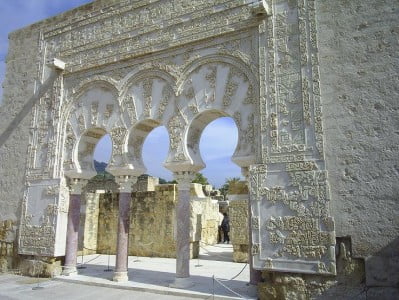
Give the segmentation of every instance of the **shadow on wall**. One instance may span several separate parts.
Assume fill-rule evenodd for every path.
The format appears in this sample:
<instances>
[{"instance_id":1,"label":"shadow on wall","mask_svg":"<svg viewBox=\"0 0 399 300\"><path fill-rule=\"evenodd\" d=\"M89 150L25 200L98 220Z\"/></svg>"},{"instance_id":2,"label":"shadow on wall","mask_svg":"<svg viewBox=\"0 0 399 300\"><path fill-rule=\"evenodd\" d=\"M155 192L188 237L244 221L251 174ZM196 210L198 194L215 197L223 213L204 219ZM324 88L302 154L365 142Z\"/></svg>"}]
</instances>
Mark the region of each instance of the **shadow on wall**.
<instances>
[{"instance_id":1,"label":"shadow on wall","mask_svg":"<svg viewBox=\"0 0 399 300\"><path fill-rule=\"evenodd\" d=\"M399 236L390 243L374 255L366 258L365 265L367 296L373 299L399 299Z\"/></svg>"}]
</instances>

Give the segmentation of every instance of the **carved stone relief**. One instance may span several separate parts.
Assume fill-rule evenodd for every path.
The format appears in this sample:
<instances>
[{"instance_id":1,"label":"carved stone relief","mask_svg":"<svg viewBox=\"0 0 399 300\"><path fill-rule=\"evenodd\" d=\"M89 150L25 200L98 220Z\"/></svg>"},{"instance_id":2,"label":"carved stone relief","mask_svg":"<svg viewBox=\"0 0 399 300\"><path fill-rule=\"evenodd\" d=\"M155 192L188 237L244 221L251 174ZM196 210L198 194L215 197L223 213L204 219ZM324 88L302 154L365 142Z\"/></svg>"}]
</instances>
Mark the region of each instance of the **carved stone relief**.
<instances>
[{"instance_id":1,"label":"carved stone relief","mask_svg":"<svg viewBox=\"0 0 399 300\"><path fill-rule=\"evenodd\" d=\"M202 131L208 123L221 116L231 116L239 129L239 143L232 159L239 165L250 169L253 239L252 251L255 267L289 272L334 273L334 223L329 214L329 193L324 162L314 0L268 1L272 15L266 18L255 17L254 7L241 1L196 1L194 6L186 1L144 1L114 2L110 14L96 12L89 18L79 18L45 30L42 37L46 50L42 55L44 60L55 55L68 62L64 78L58 81L34 109L29 149L27 179L34 184L27 186L20 242L23 254L49 255L63 252L54 248L55 239L63 240L57 235L56 218L64 218L68 205L68 195L65 182L57 182L53 188L45 189L40 185L49 185L48 178L62 178L66 172L73 171L79 175L93 170L92 156L96 141L108 132L114 144L110 167L144 170L141 151L145 138L152 129L162 125L167 128L170 139L170 149L166 165L175 172L194 171L203 167L198 147ZM32 241L29 234L47 236L44 240Z\"/></svg>"},{"instance_id":2,"label":"carved stone relief","mask_svg":"<svg viewBox=\"0 0 399 300\"><path fill-rule=\"evenodd\" d=\"M250 166L250 185L252 208L252 215L259 219L259 228L253 226L253 241L256 246L253 250L253 261L256 268L277 271L328 274L335 274L335 241L334 220L330 217L329 204L329 191L323 157L321 128L317 129L317 116L320 112L319 99L311 92L313 84L318 85L318 75L310 71L317 68L309 57L317 57L317 45L311 36L311 26L314 22L314 1L296 1L276 2L272 4L273 15L259 26L260 41L265 47L260 47L260 64L267 64L266 71L260 72L261 92L260 98L261 126L261 155L263 164ZM262 87L262 77L268 85Z\"/></svg>"},{"instance_id":3,"label":"carved stone relief","mask_svg":"<svg viewBox=\"0 0 399 300\"><path fill-rule=\"evenodd\" d=\"M37 181L30 183L22 204L22 214L19 232L19 254L25 254L51 256L57 256L56 245L56 230L65 229L56 226L57 217L60 213L59 208L59 191L60 181L56 179L48 180Z\"/></svg>"}]
</instances>

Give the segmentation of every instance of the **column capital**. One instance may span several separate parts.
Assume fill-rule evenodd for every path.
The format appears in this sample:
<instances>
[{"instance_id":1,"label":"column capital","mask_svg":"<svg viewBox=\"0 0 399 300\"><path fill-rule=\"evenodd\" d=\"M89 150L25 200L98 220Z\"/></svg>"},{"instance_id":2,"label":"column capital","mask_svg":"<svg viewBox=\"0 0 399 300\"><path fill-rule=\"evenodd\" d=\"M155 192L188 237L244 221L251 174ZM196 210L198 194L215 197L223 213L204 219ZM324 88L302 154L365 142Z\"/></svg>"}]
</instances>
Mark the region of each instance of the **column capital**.
<instances>
[{"instance_id":1,"label":"column capital","mask_svg":"<svg viewBox=\"0 0 399 300\"><path fill-rule=\"evenodd\" d=\"M80 178L71 178L69 184L70 194L77 195L81 195L82 193L82 191L85 185L87 184L88 180Z\"/></svg>"},{"instance_id":2,"label":"column capital","mask_svg":"<svg viewBox=\"0 0 399 300\"><path fill-rule=\"evenodd\" d=\"M190 190L191 186L191 183L195 176L195 172L191 171L180 171L178 172L174 172L174 178L178 183L178 190Z\"/></svg>"},{"instance_id":3,"label":"column capital","mask_svg":"<svg viewBox=\"0 0 399 300\"><path fill-rule=\"evenodd\" d=\"M117 175L119 176L115 176L115 182L118 184L120 193L131 193L133 189L133 184L137 182L137 180L138 176L128 175Z\"/></svg>"},{"instance_id":4,"label":"column capital","mask_svg":"<svg viewBox=\"0 0 399 300\"><path fill-rule=\"evenodd\" d=\"M249 167L241 167L241 173L245 178L247 181L249 178Z\"/></svg>"}]
</instances>

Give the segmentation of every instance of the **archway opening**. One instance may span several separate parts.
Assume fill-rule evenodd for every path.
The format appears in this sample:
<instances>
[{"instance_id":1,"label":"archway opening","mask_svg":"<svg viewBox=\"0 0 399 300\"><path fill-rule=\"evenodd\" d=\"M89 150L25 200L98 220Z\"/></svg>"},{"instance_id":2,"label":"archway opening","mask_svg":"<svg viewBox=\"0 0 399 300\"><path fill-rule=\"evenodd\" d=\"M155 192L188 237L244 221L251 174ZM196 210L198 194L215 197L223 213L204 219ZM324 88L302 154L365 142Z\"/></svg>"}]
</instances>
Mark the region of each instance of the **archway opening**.
<instances>
[{"instance_id":1,"label":"archway opening","mask_svg":"<svg viewBox=\"0 0 399 300\"><path fill-rule=\"evenodd\" d=\"M110 161L112 153L112 142L111 138L109 134L106 134L100 138L97 143L94 150L93 159L94 167L97 173L99 174L103 174L106 172L105 170Z\"/></svg>"},{"instance_id":2,"label":"archway opening","mask_svg":"<svg viewBox=\"0 0 399 300\"><path fill-rule=\"evenodd\" d=\"M109 205L104 202L108 199L103 195L110 194L111 189L115 190L116 185L114 181L114 177L105 170L111 159L112 151L112 140L109 134L102 128L91 128L83 134L80 141L78 155L80 164L83 173L86 172L93 175L87 184L82 194L80 212L80 218L78 246L78 255L82 255L93 254L101 251L101 239L98 238L102 222L101 213L101 207Z\"/></svg>"},{"instance_id":3,"label":"archway opening","mask_svg":"<svg viewBox=\"0 0 399 300\"><path fill-rule=\"evenodd\" d=\"M206 166L201 172L215 188L222 188L228 178L241 178L241 168L234 163L231 159L237 146L238 140L238 129L234 120L230 117L219 117L208 124L202 132L199 145L201 156Z\"/></svg>"},{"instance_id":4,"label":"archway opening","mask_svg":"<svg viewBox=\"0 0 399 300\"><path fill-rule=\"evenodd\" d=\"M237 206L235 202L239 197L230 193L233 184L237 186L239 182L243 179L241 175L241 168L232 161L232 157L237 148L239 133L236 123L231 117L221 115L212 120L207 123L203 123L203 127L199 142L199 150L201 158L206 167L201 172L208 181L214 188L210 193L211 199L217 203L218 207L217 223L218 227L218 232L217 243L209 243L210 239L205 236L201 236L200 246L200 258L205 259L235 262L245 262L237 255L238 251L233 251L233 242L235 242L234 248L240 247L237 242L231 234L238 232L237 223L237 208L241 208L242 205ZM244 251L248 251L245 247Z\"/></svg>"},{"instance_id":5,"label":"archway opening","mask_svg":"<svg viewBox=\"0 0 399 300\"><path fill-rule=\"evenodd\" d=\"M143 146L142 155L143 161L147 171L145 172L149 175L159 178L160 184L167 182L173 181L173 176L172 172L164 167L163 164L167 157L169 149L169 137L168 132L165 126L160 126L155 128L149 133L145 139Z\"/></svg>"},{"instance_id":6,"label":"archway opening","mask_svg":"<svg viewBox=\"0 0 399 300\"><path fill-rule=\"evenodd\" d=\"M130 227L128 252L130 256L171 257L175 254L170 246L173 236L172 224L173 220L173 212L171 206L174 202L173 186L164 184L173 180L172 173L163 166L169 150L169 137L167 129L158 122L154 120L143 120L133 128L131 135L131 146L133 162L134 166L142 169L145 174L138 177L137 182L132 195L133 199L131 206L131 222Z\"/></svg>"}]
</instances>

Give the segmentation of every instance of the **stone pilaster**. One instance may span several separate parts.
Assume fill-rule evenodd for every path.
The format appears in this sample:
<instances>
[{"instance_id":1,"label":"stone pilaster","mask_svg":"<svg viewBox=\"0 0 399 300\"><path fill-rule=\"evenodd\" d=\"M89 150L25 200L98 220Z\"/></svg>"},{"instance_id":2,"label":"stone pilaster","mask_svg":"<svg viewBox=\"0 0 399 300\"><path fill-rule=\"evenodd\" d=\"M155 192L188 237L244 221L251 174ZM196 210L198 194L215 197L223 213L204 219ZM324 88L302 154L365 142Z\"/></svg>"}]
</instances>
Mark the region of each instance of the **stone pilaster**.
<instances>
[{"instance_id":1,"label":"stone pilaster","mask_svg":"<svg viewBox=\"0 0 399 300\"><path fill-rule=\"evenodd\" d=\"M132 187L137 180L137 176L124 175L120 175L115 177L115 181L119 184L119 212L118 227L117 246L117 250L115 271L113 277L113 281L122 282L128 281L128 239L130 219L130 207Z\"/></svg>"},{"instance_id":2,"label":"stone pilaster","mask_svg":"<svg viewBox=\"0 0 399 300\"><path fill-rule=\"evenodd\" d=\"M248 198L248 261L250 269L250 284L255 285L262 281L262 276L261 271L253 269L252 248L252 215L251 202ZM247 186L248 186L249 172L248 168L244 166L241 170L242 175L245 177Z\"/></svg>"},{"instance_id":3,"label":"stone pilaster","mask_svg":"<svg viewBox=\"0 0 399 300\"><path fill-rule=\"evenodd\" d=\"M189 263L190 255L190 193L191 183L194 177L195 173L190 171L182 171L180 172L175 172L174 175L175 179L178 183L178 202L176 208L176 222L177 226L176 247L176 275L175 282L170 286L177 288L184 288L194 285L190 279Z\"/></svg>"},{"instance_id":4,"label":"stone pilaster","mask_svg":"<svg viewBox=\"0 0 399 300\"><path fill-rule=\"evenodd\" d=\"M80 214L81 196L83 187L87 184L87 180L78 178L72 178L70 182L70 194L68 215L67 232L66 242L65 259L65 264L64 269L62 275L69 275L77 273L76 267L76 263L78 246L78 235L80 218Z\"/></svg>"}]
</instances>

